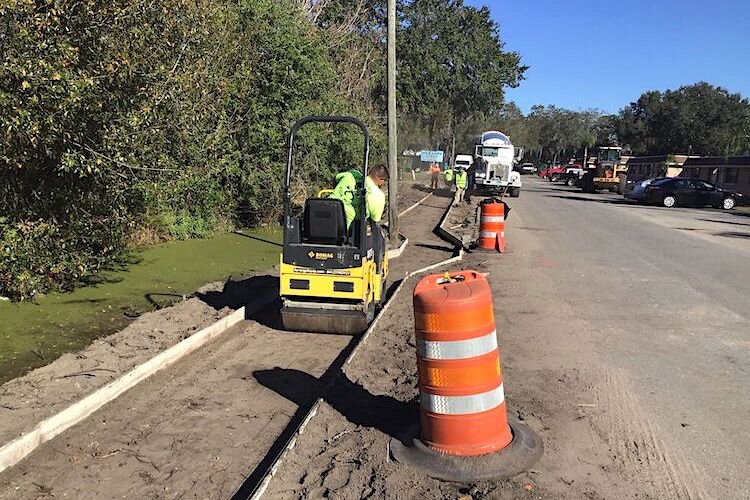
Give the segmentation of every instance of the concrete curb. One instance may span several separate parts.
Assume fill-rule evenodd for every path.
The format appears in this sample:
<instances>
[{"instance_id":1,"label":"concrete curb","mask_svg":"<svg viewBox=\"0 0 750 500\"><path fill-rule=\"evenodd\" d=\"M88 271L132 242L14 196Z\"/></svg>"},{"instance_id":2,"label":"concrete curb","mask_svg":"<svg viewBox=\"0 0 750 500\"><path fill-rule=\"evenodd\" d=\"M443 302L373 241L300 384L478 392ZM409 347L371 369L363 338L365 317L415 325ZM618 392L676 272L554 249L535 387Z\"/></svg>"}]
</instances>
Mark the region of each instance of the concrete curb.
<instances>
[{"instance_id":1,"label":"concrete curb","mask_svg":"<svg viewBox=\"0 0 750 500\"><path fill-rule=\"evenodd\" d=\"M395 249L391 249L387 251L387 255L389 259L397 258L401 255L408 244L408 237L399 232L399 236L402 240L402 241L399 247ZM411 206L405 209L399 213L399 217L401 217L421 204L434 193L430 193L425 196L416 202Z\"/></svg>"},{"instance_id":2,"label":"concrete curb","mask_svg":"<svg viewBox=\"0 0 750 500\"><path fill-rule=\"evenodd\" d=\"M276 294L268 294L257 298L249 304L238 309L229 315L194 334L132 369L117 379L102 387L58 413L40 422L30 431L0 447L0 472L16 464L42 444L52 439L71 427L84 420L99 409L142 381L198 349L247 317L276 300Z\"/></svg>"},{"instance_id":3,"label":"concrete curb","mask_svg":"<svg viewBox=\"0 0 750 500\"><path fill-rule=\"evenodd\" d=\"M404 215L415 208L429 198L434 193L429 193L421 199L411 206L401 212L400 211L399 217L403 216Z\"/></svg>"},{"instance_id":4,"label":"concrete curb","mask_svg":"<svg viewBox=\"0 0 750 500\"><path fill-rule=\"evenodd\" d=\"M387 252L388 259L394 259L400 257L403 252L408 244L409 238L399 232L399 236L402 240L400 246L397 248L388 250Z\"/></svg>"},{"instance_id":5,"label":"concrete curb","mask_svg":"<svg viewBox=\"0 0 750 500\"><path fill-rule=\"evenodd\" d=\"M456 235L449 230L444 227L449 217L450 213L454 206L455 202L454 199L449 207L441 219L439 224L437 228L437 232L440 237L450 243L457 247L461 248L463 250L468 250L462 238Z\"/></svg>"}]
</instances>

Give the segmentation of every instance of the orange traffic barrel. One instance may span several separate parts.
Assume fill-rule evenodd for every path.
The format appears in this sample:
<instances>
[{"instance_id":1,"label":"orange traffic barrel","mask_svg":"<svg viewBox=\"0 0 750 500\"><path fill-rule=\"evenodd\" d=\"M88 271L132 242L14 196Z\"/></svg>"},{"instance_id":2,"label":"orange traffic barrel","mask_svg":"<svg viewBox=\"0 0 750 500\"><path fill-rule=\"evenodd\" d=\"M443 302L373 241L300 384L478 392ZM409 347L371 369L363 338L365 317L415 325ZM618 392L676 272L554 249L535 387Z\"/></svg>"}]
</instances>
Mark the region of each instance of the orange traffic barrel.
<instances>
[{"instance_id":1,"label":"orange traffic barrel","mask_svg":"<svg viewBox=\"0 0 750 500\"><path fill-rule=\"evenodd\" d=\"M424 443L438 451L459 455L477 455L502 449L513 439L507 421L500 361L490 288L485 278L475 271L468 271L454 276L428 277L419 282L414 291L414 309L420 396L421 438Z\"/></svg>"},{"instance_id":2,"label":"orange traffic barrel","mask_svg":"<svg viewBox=\"0 0 750 500\"><path fill-rule=\"evenodd\" d=\"M474 481L515 475L537 460L542 452L541 442L529 428L519 422L509 423L504 393L504 387L490 285L482 274L471 270L426 276L416 286L413 297L419 386L420 414L419 430L409 444L395 438L391 444L391 451L397 461L408 463L433 477L456 481Z\"/></svg>"},{"instance_id":3,"label":"orange traffic barrel","mask_svg":"<svg viewBox=\"0 0 750 500\"><path fill-rule=\"evenodd\" d=\"M510 210L506 203L496 198L488 198L480 201L480 223L479 238L477 244L478 249L489 251L497 251L501 253L505 252L505 222L507 214Z\"/></svg>"}]
</instances>

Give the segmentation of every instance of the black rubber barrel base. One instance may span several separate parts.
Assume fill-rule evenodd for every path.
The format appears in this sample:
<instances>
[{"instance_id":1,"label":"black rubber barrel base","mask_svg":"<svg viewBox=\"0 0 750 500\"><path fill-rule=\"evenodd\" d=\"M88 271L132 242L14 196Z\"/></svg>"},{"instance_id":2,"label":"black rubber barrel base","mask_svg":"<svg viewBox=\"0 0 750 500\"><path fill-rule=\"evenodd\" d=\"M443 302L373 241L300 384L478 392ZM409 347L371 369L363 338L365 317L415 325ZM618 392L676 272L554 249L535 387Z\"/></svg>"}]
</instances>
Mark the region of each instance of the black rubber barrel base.
<instances>
[{"instance_id":1,"label":"black rubber barrel base","mask_svg":"<svg viewBox=\"0 0 750 500\"><path fill-rule=\"evenodd\" d=\"M496 253L501 254L504 253L494 248L492 249L488 249L477 246L470 249L473 252L492 253Z\"/></svg>"},{"instance_id":2,"label":"black rubber barrel base","mask_svg":"<svg viewBox=\"0 0 750 500\"><path fill-rule=\"evenodd\" d=\"M431 449L419 440L419 424L409 431L412 437L407 446L395 437L390 441L390 453L395 460L431 477L442 480L463 483L474 483L480 481L508 478L530 469L539 459L543 452L543 445L541 440L531 428L514 418L508 418L513 435L511 443L503 449L497 452L474 456L460 456L444 454Z\"/></svg>"}]
</instances>

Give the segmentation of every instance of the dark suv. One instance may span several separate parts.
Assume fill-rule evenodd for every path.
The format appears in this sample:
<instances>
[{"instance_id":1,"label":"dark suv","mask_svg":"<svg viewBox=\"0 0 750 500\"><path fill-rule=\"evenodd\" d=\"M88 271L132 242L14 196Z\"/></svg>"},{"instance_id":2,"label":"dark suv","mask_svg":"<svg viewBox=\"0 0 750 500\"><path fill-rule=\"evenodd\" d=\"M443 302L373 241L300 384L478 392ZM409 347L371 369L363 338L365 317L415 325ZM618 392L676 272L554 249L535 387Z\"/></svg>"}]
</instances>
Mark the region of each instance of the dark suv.
<instances>
[{"instance_id":1,"label":"dark suv","mask_svg":"<svg viewBox=\"0 0 750 500\"><path fill-rule=\"evenodd\" d=\"M654 181L645 187L643 201L660 205L670 208L676 206L710 206L727 210L733 209L742 200L742 194L735 191L722 188L699 178L667 178Z\"/></svg>"}]
</instances>

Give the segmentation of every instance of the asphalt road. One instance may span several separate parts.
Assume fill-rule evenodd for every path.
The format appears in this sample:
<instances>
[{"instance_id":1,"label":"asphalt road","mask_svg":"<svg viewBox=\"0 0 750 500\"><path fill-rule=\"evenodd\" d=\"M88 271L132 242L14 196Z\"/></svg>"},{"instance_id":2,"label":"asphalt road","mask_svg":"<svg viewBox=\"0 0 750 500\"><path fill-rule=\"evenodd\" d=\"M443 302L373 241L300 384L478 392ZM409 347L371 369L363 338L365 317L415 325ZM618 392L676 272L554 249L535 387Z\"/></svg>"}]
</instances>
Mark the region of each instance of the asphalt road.
<instances>
[{"instance_id":1,"label":"asphalt road","mask_svg":"<svg viewBox=\"0 0 750 500\"><path fill-rule=\"evenodd\" d=\"M582 194L581 191L525 176L521 198L510 200L514 209L509 220L509 244L511 249L514 236L527 254L535 245L540 256L536 262L544 271L544 279L553 285L538 292L573 309L576 321L581 321L576 342L591 350L598 364L607 368L598 382L609 392L609 424L592 427L610 444L612 455L627 454L629 448L638 448L640 440L631 439L631 433L647 436L641 441L655 450L647 458L653 462L647 468L662 467L670 485L652 489L656 497L750 498L750 213L715 210L637 206L614 194ZM642 462L643 451L630 449L635 461Z\"/></svg>"}]
</instances>

